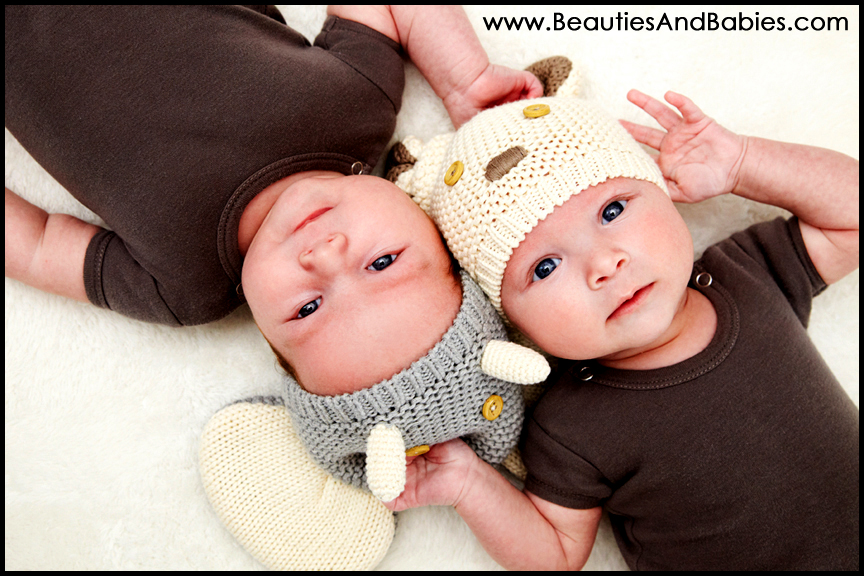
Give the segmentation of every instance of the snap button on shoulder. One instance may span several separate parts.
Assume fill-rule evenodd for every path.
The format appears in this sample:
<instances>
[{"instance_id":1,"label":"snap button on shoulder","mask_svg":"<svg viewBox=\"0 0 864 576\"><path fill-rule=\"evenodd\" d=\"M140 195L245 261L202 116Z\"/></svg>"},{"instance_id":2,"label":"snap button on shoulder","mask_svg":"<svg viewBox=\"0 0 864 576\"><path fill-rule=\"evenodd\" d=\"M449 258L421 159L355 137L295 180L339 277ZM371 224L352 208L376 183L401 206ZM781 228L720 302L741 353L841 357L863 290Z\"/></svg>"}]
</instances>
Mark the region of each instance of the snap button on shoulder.
<instances>
[{"instance_id":1,"label":"snap button on shoulder","mask_svg":"<svg viewBox=\"0 0 864 576\"><path fill-rule=\"evenodd\" d=\"M428 445L420 445L409 449L405 451L407 457L418 456L429 452L430 448Z\"/></svg>"},{"instance_id":2,"label":"snap button on shoulder","mask_svg":"<svg viewBox=\"0 0 864 576\"><path fill-rule=\"evenodd\" d=\"M707 287L711 285L713 280L712 276L706 272L702 272L695 277L695 282L698 286L703 288Z\"/></svg>"},{"instance_id":3,"label":"snap button on shoulder","mask_svg":"<svg viewBox=\"0 0 864 576\"><path fill-rule=\"evenodd\" d=\"M584 381L588 381L593 378L593 374L588 366L583 366L579 372L579 378Z\"/></svg>"},{"instance_id":4,"label":"snap button on shoulder","mask_svg":"<svg viewBox=\"0 0 864 576\"><path fill-rule=\"evenodd\" d=\"M445 184L451 186L457 183L463 173L464 169L463 163L459 161L455 161L448 169L445 175Z\"/></svg>"},{"instance_id":5,"label":"snap button on shoulder","mask_svg":"<svg viewBox=\"0 0 864 576\"><path fill-rule=\"evenodd\" d=\"M482 409L482 414L487 420L492 421L496 419L501 414L503 407L503 400L500 396L492 394L485 402Z\"/></svg>"},{"instance_id":6,"label":"snap button on shoulder","mask_svg":"<svg viewBox=\"0 0 864 576\"><path fill-rule=\"evenodd\" d=\"M523 109L523 113L525 117L530 118L535 118L543 116L549 113L551 110L549 106L541 103L528 106Z\"/></svg>"}]
</instances>

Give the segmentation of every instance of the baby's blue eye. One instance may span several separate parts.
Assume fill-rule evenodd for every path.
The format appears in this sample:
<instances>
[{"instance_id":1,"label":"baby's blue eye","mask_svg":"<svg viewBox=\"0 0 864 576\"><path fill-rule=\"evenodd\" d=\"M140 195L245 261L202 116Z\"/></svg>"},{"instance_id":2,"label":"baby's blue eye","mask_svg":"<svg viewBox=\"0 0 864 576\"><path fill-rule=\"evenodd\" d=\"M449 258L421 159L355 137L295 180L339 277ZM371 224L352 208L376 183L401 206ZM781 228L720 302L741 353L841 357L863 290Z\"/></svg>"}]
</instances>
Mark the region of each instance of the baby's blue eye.
<instances>
[{"instance_id":1,"label":"baby's blue eye","mask_svg":"<svg viewBox=\"0 0 864 576\"><path fill-rule=\"evenodd\" d=\"M607 224L619 216L623 211L627 203L627 200L619 200L611 203L604 208L601 215L602 224Z\"/></svg>"},{"instance_id":2,"label":"baby's blue eye","mask_svg":"<svg viewBox=\"0 0 864 576\"><path fill-rule=\"evenodd\" d=\"M322 298L318 297L317 299L308 303L301 307L298 314L297 318L303 318L311 314L317 310L321 304Z\"/></svg>"},{"instance_id":3,"label":"baby's blue eye","mask_svg":"<svg viewBox=\"0 0 864 576\"><path fill-rule=\"evenodd\" d=\"M561 262L561 258L547 258L543 260L535 267L532 281L536 282L545 278L553 272Z\"/></svg>"},{"instance_id":4,"label":"baby's blue eye","mask_svg":"<svg viewBox=\"0 0 864 576\"><path fill-rule=\"evenodd\" d=\"M384 269L391 265L398 255L393 254L389 254L384 256L377 258L371 265L367 267L367 270L379 271Z\"/></svg>"}]
</instances>

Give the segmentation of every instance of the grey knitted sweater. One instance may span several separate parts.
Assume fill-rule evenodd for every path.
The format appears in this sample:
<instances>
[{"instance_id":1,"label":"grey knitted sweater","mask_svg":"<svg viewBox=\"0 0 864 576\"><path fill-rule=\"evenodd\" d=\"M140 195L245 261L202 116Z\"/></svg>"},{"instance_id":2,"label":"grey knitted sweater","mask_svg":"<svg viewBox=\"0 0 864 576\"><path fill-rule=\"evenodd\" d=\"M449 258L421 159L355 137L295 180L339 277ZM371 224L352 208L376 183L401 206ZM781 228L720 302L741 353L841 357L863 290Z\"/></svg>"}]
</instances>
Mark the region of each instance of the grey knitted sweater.
<instances>
[{"instance_id":1,"label":"grey knitted sweater","mask_svg":"<svg viewBox=\"0 0 864 576\"><path fill-rule=\"evenodd\" d=\"M486 344L492 340L507 340L506 331L500 318L479 287L462 271L463 301L453 325L429 352L400 373L365 390L333 397L317 396L304 391L293 379L288 378L285 402L295 429L314 460L334 476L346 482L368 490L365 461L366 442L372 428L381 423L396 426L403 436L405 446L432 445L460 437L483 459L493 465L501 463L516 445L521 431L524 407L520 386L488 375L481 371L481 358ZM483 414L483 406L493 394L504 400L500 416L490 421Z\"/></svg>"}]
</instances>

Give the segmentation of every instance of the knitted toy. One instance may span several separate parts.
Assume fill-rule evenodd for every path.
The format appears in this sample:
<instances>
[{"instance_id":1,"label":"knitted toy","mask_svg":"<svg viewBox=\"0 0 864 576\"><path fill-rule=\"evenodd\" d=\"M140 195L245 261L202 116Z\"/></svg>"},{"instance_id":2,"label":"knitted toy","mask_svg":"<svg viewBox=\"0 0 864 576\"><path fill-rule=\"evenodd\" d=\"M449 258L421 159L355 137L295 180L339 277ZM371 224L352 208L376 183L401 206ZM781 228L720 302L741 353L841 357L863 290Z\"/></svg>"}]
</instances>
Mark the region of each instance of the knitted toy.
<instances>
[{"instance_id":1,"label":"knitted toy","mask_svg":"<svg viewBox=\"0 0 864 576\"><path fill-rule=\"evenodd\" d=\"M521 461L513 453L520 434L524 407L519 385L541 382L549 375L549 366L541 354L507 341L504 324L476 284L462 272L462 305L451 327L429 352L400 373L367 389L331 398L307 393L287 375L284 398L251 399L228 407L216 414L205 429L200 450L200 467L205 490L219 516L243 546L268 567L283 569L358 569L374 567L385 554L394 533L393 515L380 502L395 499L405 487L406 455L422 454L430 446L459 436L490 464L504 463L518 474Z\"/></svg>"},{"instance_id":2,"label":"knitted toy","mask_svg":"<svg viewBox=\"0 0 864 576\"><path fill-rule=\"evenodd\" d=\"M391 148L387 177L410 195L435 222L460 265L475 279L502 317L500 290L506 265L513 251L537 223L572 196L591 186L618 176L651 181L669 194L658 166L621 125L584 100L577 98L578 81L570 61L563 57L553 57L529 67L544 83L546 97L509 103L480 113L455 132L435 137L426 144L411 136Z\"/></svg>"}]
</instances>

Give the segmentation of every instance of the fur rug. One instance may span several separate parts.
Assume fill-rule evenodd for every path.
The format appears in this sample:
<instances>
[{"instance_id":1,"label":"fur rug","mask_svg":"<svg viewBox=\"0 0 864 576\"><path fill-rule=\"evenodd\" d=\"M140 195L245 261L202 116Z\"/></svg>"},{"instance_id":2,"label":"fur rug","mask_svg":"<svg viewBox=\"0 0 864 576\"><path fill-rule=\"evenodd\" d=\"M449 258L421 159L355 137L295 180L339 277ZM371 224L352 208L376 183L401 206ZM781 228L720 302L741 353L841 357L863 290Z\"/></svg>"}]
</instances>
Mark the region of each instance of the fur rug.
<instances>
[{"instance_id":1,"label":"fur rug","mask_svg":"<svg viewBox=\"0 0 864 576\"><path fill-rule=\"evenodd\" d=\"M203 426L222 407L241 398L274 394L280 386L274 359L245 306L218 323L178 330L139 323L98 308L42 293L7 278L5 282L5 566L7 570L228 569L253 570L263 567L239 546L216 517L205 496L197 469L198 442ZM570 56L583 72L583 95L621 118L649 124L650 118L624 99L629 88L637 88L660 99L667 88L682 92L732 131L835 149L859 157L859 7L776 7L742 10L752 18L846 16L850 31L613 31L545 31L559 11L564 18L596 16L661 17L662 7L597 8L467 7L470 19L493 62L521 68L555 53ZM395 539L379 569L498 569L452 508L432 507L400 513ZM851 397L858 403L859 357L859 272L855 272L815 300L809 333ZM5 186L51 212L67 212L97 224L101 221L75 201L5 132ZM726 196L695 206L679 206L694 236L697 251L752 223L772 218L780 210ZM443 107L416 69L408 65L406 93L395 137L412 134L424 140L452 128ZM587 569L626 569L605 519ZM280 7L290 26L313 39L325 18L325 7ZM545 17L542 31L485 30L484 17ZM700 15L701 8L668 8L668 17ZM738 9L719 9L720 16L738 17Z\"/></svg>"}]
</instances>

